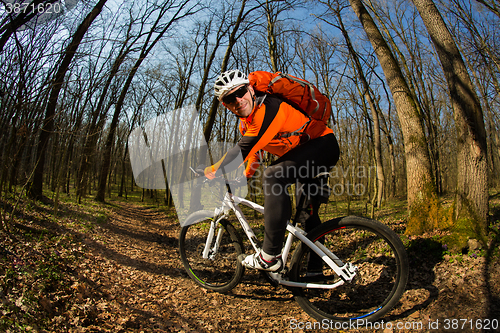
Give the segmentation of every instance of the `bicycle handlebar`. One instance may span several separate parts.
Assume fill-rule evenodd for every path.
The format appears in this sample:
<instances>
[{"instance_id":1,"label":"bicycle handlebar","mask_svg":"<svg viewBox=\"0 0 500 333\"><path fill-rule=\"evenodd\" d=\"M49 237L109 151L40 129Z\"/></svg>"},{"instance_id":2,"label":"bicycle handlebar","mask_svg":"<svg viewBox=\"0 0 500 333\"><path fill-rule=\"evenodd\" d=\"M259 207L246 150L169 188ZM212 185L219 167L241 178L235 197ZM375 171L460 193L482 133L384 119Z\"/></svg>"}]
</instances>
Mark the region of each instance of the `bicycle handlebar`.
<instances>
[{"instance_id":1,"label":"bicycle handlebar","mask_svg":"<svg viewBox=\"0 0 500 333\"><path fill-rule=\"evenodd\" d=\"M225 185L234 188L245 186L247 185L246 178L247 177L242 176L235 178L237 179L230 180L226 179L223 174L212 179L205 178L202 183L197 186L200 186L206 183L211 184L216 183L220 183ZM204 172L203 170L196 170L191 167L189 167L190 169L196 177L205 177Z\"/></svg>"}]
</instances>

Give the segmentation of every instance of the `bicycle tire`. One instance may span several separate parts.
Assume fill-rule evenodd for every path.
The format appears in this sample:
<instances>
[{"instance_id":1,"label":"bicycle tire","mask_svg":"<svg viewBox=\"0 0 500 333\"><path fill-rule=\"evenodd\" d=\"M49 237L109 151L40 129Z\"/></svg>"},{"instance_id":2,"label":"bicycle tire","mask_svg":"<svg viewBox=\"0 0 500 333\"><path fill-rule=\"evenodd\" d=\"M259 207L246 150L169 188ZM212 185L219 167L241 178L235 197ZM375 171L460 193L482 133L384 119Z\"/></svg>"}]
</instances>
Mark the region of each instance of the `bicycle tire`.
<instances>
[{"instance_id":1,"label":"bicycle tire","mask_svg":"<svg viewBox=\"0 0 500 333\"><path fill-rule=\"evenodd\" d=\"M243 245L240 237L236 230L228 220L224 219L220 220L217 230L214 237L214 241L218 231L221 226L224 230L220 246L214 257L206 259L202 258L202 254L212 219L213 212L207 211L200 211L191 214L186 222L187 226L183 227L180 232L179 243L180 256L184 267L192 280L202 287L219 292L226 292L234 288L240 281L244 272L244 268L237 259L239 255L243 253ZM189 221L200 221L193 224Z\"/></svg>"},{"instance_id":2,"label":"bicycle tire","mask_svg":"<svg viewBox=\"0 0 500 333\"><path fill-rule=\"evenodd\" d=\"M358 267L357 274L351 282L346 282L342 285L334 289L291 288L296 300L303 310L318 321L325 320L335 322L355 321L359 324L373 322L381 318L396 305L405 289L408 278L409 268L408 260L404 246L399 237L392 229L378 221L354 216L349 216L328 221L313 229L307 236L310 240L314 242L324 237L324 245L345 263L349 262ZM310 249L306 244L300 243L292 258L289 280L303 282L311 280L304 274L307 270L307 260ZM324 263L323 274L319 278L321 283L332 284L341 279Z\"/></svg>"}]
</instances>

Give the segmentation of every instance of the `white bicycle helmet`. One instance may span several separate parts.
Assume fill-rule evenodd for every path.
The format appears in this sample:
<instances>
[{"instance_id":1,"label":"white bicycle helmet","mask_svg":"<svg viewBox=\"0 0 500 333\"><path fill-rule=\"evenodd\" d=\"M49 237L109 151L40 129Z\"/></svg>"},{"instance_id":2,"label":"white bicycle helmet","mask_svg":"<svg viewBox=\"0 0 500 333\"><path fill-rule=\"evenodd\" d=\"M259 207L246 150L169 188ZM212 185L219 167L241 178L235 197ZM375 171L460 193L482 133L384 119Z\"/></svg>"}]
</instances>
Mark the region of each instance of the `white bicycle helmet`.
<instances>
[{"instance_id":1,"label":"white bicycle helmet","mask_svg":"<svg viewBox=\"0 0 500 333\"><path fill-rule=\"evenodd\" d=\"M246 75L240 71L236 69L237 70L230 70L223 73L219 75L215 82L214 87L214 95L220 100L230 91L236 87L246 84L250 83Z\"/></svg>"}]
</instances>

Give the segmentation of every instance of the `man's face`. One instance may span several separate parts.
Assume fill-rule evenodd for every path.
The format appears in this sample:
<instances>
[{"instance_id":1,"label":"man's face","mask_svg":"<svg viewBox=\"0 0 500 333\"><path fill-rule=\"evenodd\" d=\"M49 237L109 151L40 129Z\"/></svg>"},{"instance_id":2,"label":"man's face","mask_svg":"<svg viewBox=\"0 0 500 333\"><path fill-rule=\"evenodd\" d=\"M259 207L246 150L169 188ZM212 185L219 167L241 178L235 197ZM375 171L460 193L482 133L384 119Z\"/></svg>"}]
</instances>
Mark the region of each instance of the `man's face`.
<instances>
[{"instance_id":1,"label":"man's face","mask_svg":"<svg viewBox=\"0 0 500 333\"><path fill-rule=\"evenodd\" d=\"M251 113L253 109L253 97L254 91L252 86L242 85L231 90L222 100L225 107L235 114L240 117L248 117Z\"/></svg>"}]
</instances>

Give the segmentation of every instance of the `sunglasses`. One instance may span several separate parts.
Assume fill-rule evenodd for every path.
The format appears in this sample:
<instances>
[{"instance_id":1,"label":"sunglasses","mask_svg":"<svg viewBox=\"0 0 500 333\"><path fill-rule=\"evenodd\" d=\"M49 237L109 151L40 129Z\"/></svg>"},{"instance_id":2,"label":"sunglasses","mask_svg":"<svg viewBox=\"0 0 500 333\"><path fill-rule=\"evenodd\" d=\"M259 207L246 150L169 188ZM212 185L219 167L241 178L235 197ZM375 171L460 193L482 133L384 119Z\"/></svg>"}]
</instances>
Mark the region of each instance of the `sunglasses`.
<instances>
[{"instance_id":1,"label":"sunglasses","mask_svg":"<svg viewBox=\"0 0 500 333\"><path fill-rule=\"evenodd\" d=\"M248 93L248 89L247 85L244 85L232 93L222 98L222 102L227 105L228 105L232 104L236 102L236 98L241 98L246 95L247 91Z\"/></svg>"}]
</instances>

